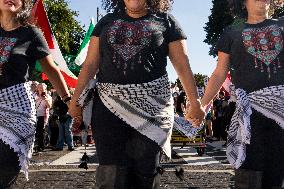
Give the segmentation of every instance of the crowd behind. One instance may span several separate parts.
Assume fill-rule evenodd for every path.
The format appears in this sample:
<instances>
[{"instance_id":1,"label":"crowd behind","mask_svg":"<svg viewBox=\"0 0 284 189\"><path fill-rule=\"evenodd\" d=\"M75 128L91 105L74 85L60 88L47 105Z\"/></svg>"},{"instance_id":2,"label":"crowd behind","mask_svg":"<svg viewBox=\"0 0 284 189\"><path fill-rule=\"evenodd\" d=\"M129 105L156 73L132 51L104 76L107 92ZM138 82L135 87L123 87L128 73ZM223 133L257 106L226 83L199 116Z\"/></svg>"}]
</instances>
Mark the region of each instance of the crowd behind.
<instances>
[{"instance_id":1,"label":"crowd behind","mask_svg":"<svg viewBox=\"0 0 284 189\"><path fill-rule=\"evenodd\" d=\"M35 152L39 152L43 151L48 148L57 151L62 151L67 143L68 151L73 151L75 146L93 144L92 134L90 126L86 126L82 123L79 130L72 130L72 128L79 128L73 125L76 124L68 113L68 106L63 102L61 97L57 94L55 90L53 89L48 90L46 83L39 83L34 80L32 87L34 96L36 103L37 118L36 131ZM70 88L69 90L72 95L73 90L75 90Z\"/></svg>"},{"instance_id":2,"label":"crowd behind","mask_svg":"<svg viewBox=\"0 0 284 189\"><path fill-rule=\"evenodd\" d=\"M205 119L203 124L204 124L206 140L210 142L214 141L227 141L227 132L229 128L232 116L233 116L236 106L236 102L235 89L234 85L230 85L227 93L222 88L213 100L209 109L207 110ZM179 116L184 117L186 114L186 107L188 102L187 99L186 94L182 87L172 86L172 92L174 99L175 113ZM226 148L226 142L222 145Z\"/></svg>"},{"instance_id":3,"label":"crowd behind","mask_svg":"<svg viewBox=\"0 0 284 189\"><path fill-rule=\"evenodd\" d=\"M68 113L68 107L54 89L47 90L47 84L34 81L33 84L33 91L36 102L37 118L35 152L40 152L47 148L57 151L62 151L67 144L69 151L73 151L76 146L93 144L94 143L91 126L86 126L82 123L79 127L74 126L73 118ZM234 86L231 84L229 94L227 94L221 89L212 102L204 121L206 140L210 142L215 141L226 141L227 136L227 131L229 127L231 119L235 110L236 102L236 98L234 94ZM184 117L186 113L187 98L185 92L182 87L172 86L172 93L174 100L175 113L179 116ZM70 93L73 93L74 89L70 88ZM79 130L74 130L71 128L79 128ZM226 147L226 142L222 145Z\"/></svg>"}]
</instances>

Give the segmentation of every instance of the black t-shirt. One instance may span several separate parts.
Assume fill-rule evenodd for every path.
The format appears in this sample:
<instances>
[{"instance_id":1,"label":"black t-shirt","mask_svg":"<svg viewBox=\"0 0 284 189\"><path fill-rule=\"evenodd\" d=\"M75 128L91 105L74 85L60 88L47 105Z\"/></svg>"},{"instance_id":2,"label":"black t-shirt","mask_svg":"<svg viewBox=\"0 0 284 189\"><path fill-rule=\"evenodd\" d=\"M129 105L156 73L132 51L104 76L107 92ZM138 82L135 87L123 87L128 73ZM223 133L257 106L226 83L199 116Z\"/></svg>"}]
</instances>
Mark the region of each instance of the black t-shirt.
<instances>
[{"instance_id":1,"label":"black t-shirt","mask_svg":"<svg viewBox=\"0 0 284 189\"><path fill-rule=\"evenodd\" d=\"M241 88L248 92L250 92L261 89L266 87L284 84L284 66L283 35L284 19L281 18L276 20L272 19L268 19L258 24L247 24L247 23L236 26L231 26L225 29L218 43L218 50L225 53L230 54L230 70L232 78L232 82L235 84L236 88Z\"/></svg>"},{"instance_id":2,"label":"black t-shirt","mask_svg":"<svg viewBox=\"0 0 284 189\"><path fill-rule=\"evenodd\" d=\"M215 116L218 117L222 117L224 113L224 102L226 102L226 100L224 99L216 99L213 101L213 105L215 109Z\"/></svg>"},{"instance_id":3,"label":"black t-shirt","mask_svg":"<svg viewBox=\"0 0 284 189\"><path fill-rule=\"evenodd\" d=\"M93 36L100 37L100 61L99 72L97 76L100 82L104 82L120 84L141 83L151 81L160 77L166 73L167 58L169 49L168 48L169 43L177 40L186 39L186 37L179 25L172 15L164 13L154 14L148 14L139 18L133 18L124 13L117 14L111 13L113 14L108 14L99 21L93 32Z\"/></svg>"},{"instance_id":4,"label":"black t-shirt","mask_svg":"<svg viewBox=\"0 0 284 189\"><path fill-rule=\"evenodd\" d=\"M53 108L54 114L60 117L61 116L63 116L67 114L68 112L68 106L62 101L60 97L57 97L53 104Z\"/></svg>"},{"instance_id":5,"label":"black t-shirt","mask_svg":"<svg viewBox=\"0 0 284 189\"><path fill-rule=\"evenodd\" d=\"M33 26L23 26L11 31L6 31L0 27L0 89L6 88L14 85L28 81L32 71L33 71L35 66L36 60L46 57L49 53L49 49L46 41L41 31L37 28Z\"/></svg>"}]
</instances>

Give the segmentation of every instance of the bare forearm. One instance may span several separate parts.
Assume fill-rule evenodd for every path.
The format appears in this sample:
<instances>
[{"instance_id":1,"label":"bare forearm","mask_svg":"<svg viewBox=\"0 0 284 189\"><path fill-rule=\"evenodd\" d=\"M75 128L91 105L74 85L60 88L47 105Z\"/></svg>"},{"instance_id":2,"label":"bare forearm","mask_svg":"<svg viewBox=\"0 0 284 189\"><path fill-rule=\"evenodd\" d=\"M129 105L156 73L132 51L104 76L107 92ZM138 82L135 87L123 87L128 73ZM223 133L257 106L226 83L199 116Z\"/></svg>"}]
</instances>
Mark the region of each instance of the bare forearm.
<instances>
[{"instance_id":1,"label":"bare forearm","mask_svg":"<svg viewBox=\"0 0 284 189\"><path fill-rule=\"evenodd\" d=\"M194 106L199 105L199 102L197 101L199 97L198 98L197 90L194 77L192 71L188 62L188 58L186 58L186 60L175 66L175 69L181 82L186 94L191 105Z\"/></svg>"},{"instance_id":2,"label":"bare forearm","mask_svg":"<svg viewBox=\"0 0 284 189\"><path fill-rule=\"evenodd\" d=\"M70 96L70 94L68 88L60 71L57 67L50 67L47 69L42 70L44 71L44 72L47 76L52 85L57 92L61 97L66 95Z\"/></svg>"},{"instance_id":3,"label":"bare forearm","mask_svg":"<svg viewBox=\"0 0 284 189\"><path fill-rule=\"evenodd\" d=\"M206 88L205 93L201 101L201 102L203 106L207 106L210 102L216 95L219 91L226 78L227 73L220 74L215 70L212 75Z\"/></svg>"},{"instance_id":4,"label":"bare forearm","mask_svg":"<svg viewBox=\"0 0 284 189\"><path fill-rule=\"evenodd\" d=\"M72 101L77 101L80 95L90 80L93 79L98 69L98 65L96 64L90 64L86 65L83 65L83 68L82 68L78 77L78 81L79 81L77 84L76 89L72 98Z\"/></svg>"},{"instance_id":5,"label":"bare forearm","mask_svg":"<svg viewBox=\"0 0 284 189\"><path fill-rule=\"evenodd\" d=\"M194 106L200 106L200 103L196 100L199 98L197 92L197 90L194 77L191 68L190 68L188 55L187 54L186 43L185 39L180 41L176 41L169 44L169 56L174 67L178 75L182 85L188 98L191 105Z\"/></svg>"},{"instance_id":6,"label":"bare forearm","mask_svg":"<svg viewBox=\"0 0 284 189\"><path fill-rule=\"evenodd\" d=\"M186 47L186 42L185 40L181 40L179 41L175 41L170 43L169 46L169 56L182 84L188 99L190 103L190 107L186 113L186 119L187 119L192 122L193 126L197 126L196 127L200 126L200 125L204 118L205 113L204 112L203 108L200 103L198 95L194 77L191 68L190 68L188 55Z\"/></svg>"},{"instance_id":7,"label":"bare forearm","mask_svg":"<svg viewBox=\"0 0 284 189\"><path fill-rule=\"evenodd\" d=\"M229 67L230 55L223 52L218 52L218 61L217 66L212 75L206 88L205 93L201 101L201 103L203 106L207 106L210 102L213 99L220 89L226 78L229 70Z\"/></svg>"}]
</instances>

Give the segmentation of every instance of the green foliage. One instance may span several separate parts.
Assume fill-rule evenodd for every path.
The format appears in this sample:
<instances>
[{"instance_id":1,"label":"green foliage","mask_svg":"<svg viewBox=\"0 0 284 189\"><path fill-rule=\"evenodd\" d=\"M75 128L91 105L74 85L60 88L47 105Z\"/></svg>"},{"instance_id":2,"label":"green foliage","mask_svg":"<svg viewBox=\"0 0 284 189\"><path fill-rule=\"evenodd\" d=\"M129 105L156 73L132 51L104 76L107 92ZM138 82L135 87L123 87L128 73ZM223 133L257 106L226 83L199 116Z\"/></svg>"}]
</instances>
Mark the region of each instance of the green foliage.
<instances>
[{"instance_id":1,"label":"green foliage","mask_svg":"<svg viewBox=\"0 0 284 189\"><path fill-rule=\"evenodd\" d=\"M194 77L196 82L197 87L205 87L204 79L208 76L204 75L203 75L199 73L195 74L194 73Z\"/></svg>"},{"instance_id":2,"label":"green foliage","mask_svg":"<svg viewBox=\"0 0 284 189\"><path fill-rule=\"evenodd\" d=\"M78 17L78 13L77 12L70 9L66 0L45 0L45 5L48 17L51 24L52 29L57 40L59 44L59 46L63 54L69 54L76 55L80 46L81 42L84 38L85 32L80 23L74 18Z\"/></svg>"},{"instance_id":3,"label":"green foliage","mask_svg":"<svg viewBox=\"0 0 284 189\"><path fill-rule=\"evenodd\" d=\"M43 81L42 78L42 72L39 71L35 69L31 74L30 79L32 81L38 81L40 83L44 83L48 86L47 87L48 90L52 88L52 86L50 82L48 81L50 80Z\"/></svg>"},{"instance_id":4,"label":"green foliage","mask_svg":"<svg viewBox=\"0 0 284 189\"><path fill-rule=\"evenodd\" d=\"M84 30L80 24L76 19L78 16L77 12L70 9L66 0L44 0L46 10L50 24L59 45L61 51L65 59L68 66L73 73L78 77L79 71L77 66L75 70L74 58L78 51L85 34ZM37 69L32 73L31 80L47 83L50 89L50 85L49 81L42 81L41 74Z\"/></svg>"},{"instance_id":5,"label":"green foliage","mask_svg":"<svg viewBox=\"0 0 284 189\"><path fill-rule=\"evenodd\" d=\"M195 74L194 73L194 78L196 82L196 86L199 87L205 87L204 79L208 76L204 75L203 75L199 73ZM183 89L180 79L178 79L180 78L176 79L175 84L174 82L175 86L176 86L180 89Z\"/></svg>"},{"instance_id":6,"label":"green foliage","mask_svg":"<svg viewBox=\"0 0 284 189\"><path fill-rule=\"evenodd\" d=\"M78 76L80 72L81 66L78 66L75 62L76 56L74 55L69 55L65 54L64 56L64 60L65 59L69 69L74 75Z\"/></svg>"},{"instance_id":7,"label":"green foliage","mask_svg":"<svg viewBox=\"0 0 284 189\"><path fill-rule=\"evenodd\" d=\"M228 0L212 0L213 7L212 7L211 11L211 15L209 16L209 20L204 28L204 29L207 34L206 35L206 39L203 41L206 43L210 46L209 55L211 55L215 57L217 56L217 50L216 46L220 36L223 30L226 26L233 25L240 25L245 22L245 20L237 17L234 19L231 14L230 11L228 4ZM284 16L284 9L283 7L275 6L277 7L271 11L275 13L273 13L272 16L274 18L278 18L282 16Z\"/></svg>"},{"instance_id":8,"label":"green foliage","mask_svg":"<svg viewBox=\"0 0 284 189\"><path fill-rule=\"evenodd\" d=\"M208 44L210 47L209 55L213 55L215 57L217 54L217 50L216 45L219 38L224 28L232 23L234 19L233 18L230 13L230 9L229 9L227 0L212 0L212 2L213 6L211 10L211 15L209 16L209 20L204 28L205 32L207 33L204 42Z\"/></svg>"}]
</instances>

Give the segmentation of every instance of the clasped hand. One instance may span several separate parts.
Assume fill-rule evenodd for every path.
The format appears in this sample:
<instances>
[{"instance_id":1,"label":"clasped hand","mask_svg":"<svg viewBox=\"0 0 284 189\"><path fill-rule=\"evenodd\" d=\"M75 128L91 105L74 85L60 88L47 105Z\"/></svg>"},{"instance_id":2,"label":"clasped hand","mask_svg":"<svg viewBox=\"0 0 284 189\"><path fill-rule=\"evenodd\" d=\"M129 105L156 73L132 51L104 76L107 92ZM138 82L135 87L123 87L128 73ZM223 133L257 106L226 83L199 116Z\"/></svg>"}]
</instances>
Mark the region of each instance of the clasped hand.
<instances>
[{"instance_id":1,"label":"clasped hand","mask_svg":"<svg viewBox=\"0 0 284 189\"><path fill-rule=\"evenodd\" d=\"M190 103L187 103L186 108L186 113L185 117L188 121L192 122L193 126L196 127L201 127L199 126L203 123L205 116L205 111L204 107L200 106L202 105L200 104L196 106L192 106L188 104Z\"/></svg>"},{"instance_id":2,"label":"clasped hand","mask_svg":"<svg viewBox=\"0 0 284 189\"><path fill-rule=\"evenodd\" d=\"M73 119L73 129L74 131L78 131L81 124L83 120L82 119L82 111L81 107L76 105L76 101L75 103L72 99L69 106L69 110L68 111L71 116Z\"/></svg>"}]
</instances>

